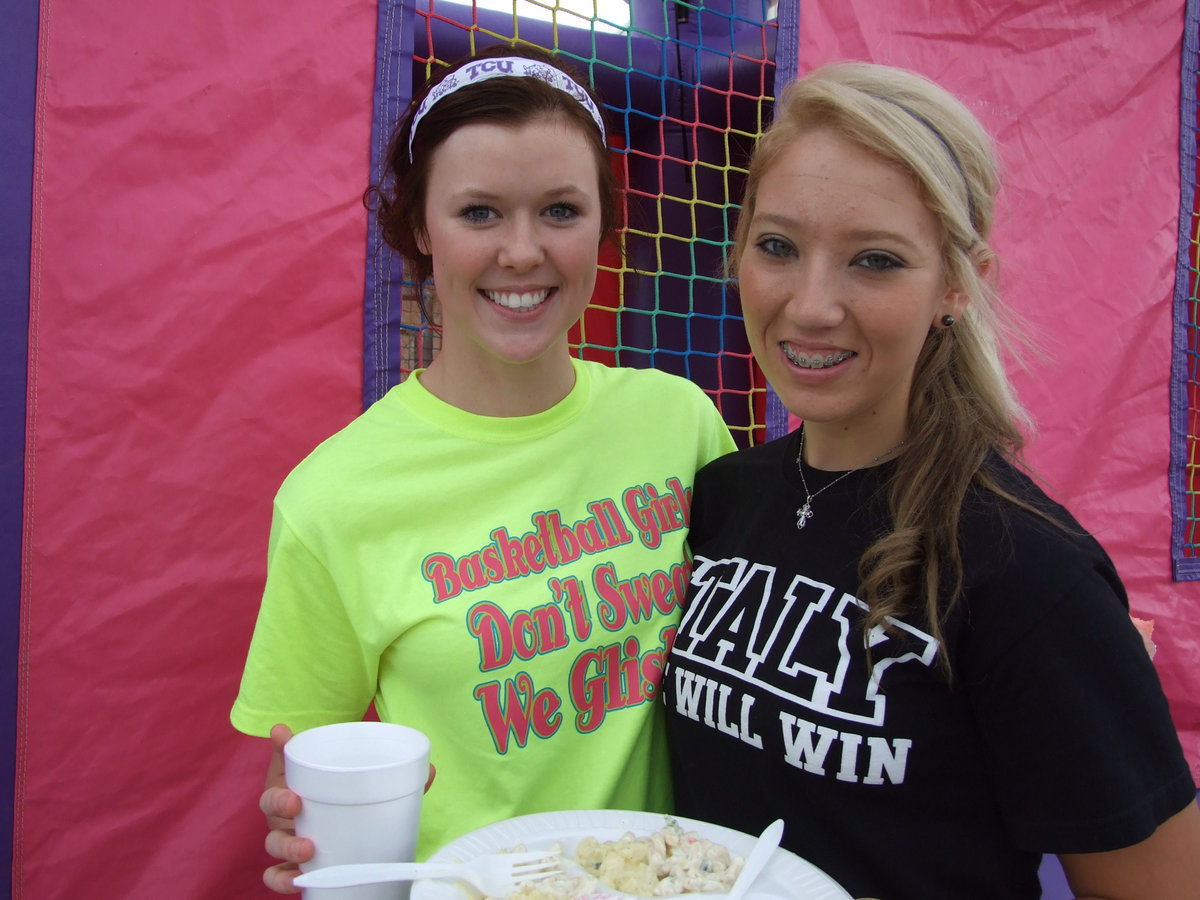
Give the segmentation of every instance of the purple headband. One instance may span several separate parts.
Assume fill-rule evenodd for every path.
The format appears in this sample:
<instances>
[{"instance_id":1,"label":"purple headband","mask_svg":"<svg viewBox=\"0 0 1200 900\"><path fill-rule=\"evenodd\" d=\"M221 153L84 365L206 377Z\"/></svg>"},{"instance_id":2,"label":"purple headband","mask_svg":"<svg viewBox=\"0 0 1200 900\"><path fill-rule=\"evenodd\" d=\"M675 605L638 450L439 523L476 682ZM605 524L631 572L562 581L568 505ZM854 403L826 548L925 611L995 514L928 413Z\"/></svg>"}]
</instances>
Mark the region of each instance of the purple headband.
<instances>
[{"instance_id":1,"label":"purple headband","mask_svg":"<svg viewBox=\"0 0 1200 900\"><path fill-rule=\"evenodd\" d=\"M411 163L413 138L421 120L438 101L461 88L499 77L531 77L550 85L572 96L587 110L600 130L602 140L605 140L605 131L599 109L586 90L567 74L553 66L541 62L520 57L498 57L468 64L448 75L426 94L411 121L408 154Z\"/></svg>"}]
</instances>

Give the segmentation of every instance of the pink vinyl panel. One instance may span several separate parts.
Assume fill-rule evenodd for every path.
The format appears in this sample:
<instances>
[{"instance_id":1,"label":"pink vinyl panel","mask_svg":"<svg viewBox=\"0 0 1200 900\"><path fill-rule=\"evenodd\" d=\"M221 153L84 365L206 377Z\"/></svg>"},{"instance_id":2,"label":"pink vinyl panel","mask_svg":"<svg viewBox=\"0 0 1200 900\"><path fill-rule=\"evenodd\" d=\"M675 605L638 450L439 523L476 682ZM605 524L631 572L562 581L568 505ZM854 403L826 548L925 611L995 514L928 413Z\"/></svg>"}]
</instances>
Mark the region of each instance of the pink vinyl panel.
<instances>
[{"instance_id":1,"label":"pink vinyl panel","mask_svg":"<svg viewBox=\"0 0 1200 900\"><path fill-rule=\"evenodd\" d=\"M376 5L362 0L202 2L42 2L32 273L27 479L14 864L15 897L261 897L263 820L256 803L265 769L265 744L237 735L227 721L261 594L271 497L290 466L359 411L365 216L360 199L367 176Z\"/></svg>"}]
</instances>

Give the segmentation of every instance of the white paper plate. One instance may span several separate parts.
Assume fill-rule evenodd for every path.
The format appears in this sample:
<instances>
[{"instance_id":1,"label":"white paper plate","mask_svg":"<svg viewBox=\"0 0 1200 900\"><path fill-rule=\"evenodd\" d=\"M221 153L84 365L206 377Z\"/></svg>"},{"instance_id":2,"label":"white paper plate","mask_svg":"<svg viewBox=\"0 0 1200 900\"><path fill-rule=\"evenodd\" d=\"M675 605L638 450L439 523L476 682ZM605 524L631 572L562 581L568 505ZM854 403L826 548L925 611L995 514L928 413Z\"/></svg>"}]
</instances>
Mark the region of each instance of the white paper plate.
<instances>
[{"instance_id":1,"label":"white paper plate","mask_svg":"<svg viewBox=\"0 0 1200 900\"><path fill-rule=\"evenodd\" d=\"M619 839L627 831L643 836L658 830L666 823L666 816L653 813L613 810L579 810L533 814L501 821L465 834L441 848L429 858L430 862L464 861L481 854L505 850L521 843L530 849L548 848L557 842L570 854L578 840L590 835L602 841ZM746 896L748 900L853 900L849 894L821 870L794 854L779 847ZM684 828L725 846L733 853L746 857L754 844L755 836L720 826L681 817L672 817ZM471 896L463 886L445 881L424 880L415 882L411 890L411 900L468 900ZM697 900L703 900L705 894L695 894Z\"/></svg>"}]
</instances>

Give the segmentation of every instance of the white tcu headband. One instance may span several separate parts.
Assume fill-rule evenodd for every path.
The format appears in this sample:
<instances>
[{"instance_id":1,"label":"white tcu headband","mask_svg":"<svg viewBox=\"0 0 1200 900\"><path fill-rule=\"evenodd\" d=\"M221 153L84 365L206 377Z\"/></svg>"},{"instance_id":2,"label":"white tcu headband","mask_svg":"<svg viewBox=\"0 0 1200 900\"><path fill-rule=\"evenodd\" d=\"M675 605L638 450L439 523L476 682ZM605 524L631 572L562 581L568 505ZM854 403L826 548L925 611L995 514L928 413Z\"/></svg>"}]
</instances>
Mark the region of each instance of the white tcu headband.
<instances>
[{"instance_id":1,"label":"white tcu headband","mask_svg":"<svg viewBox=\"0 0 1200 900\"><path fill-rule=\"evenodd\" d=\"M438 101L461 88L499 77L531 77L550 85L572 96L587 110L600 130L602 140L605 139L605 131L598 107L585 90L567 74L553 66L540 62L520 57L498 57L468 64L448 75L426 95L413 117L410 128L408 154L411 162L413 139L420 121Z\"/></svg>"}]
</instances>

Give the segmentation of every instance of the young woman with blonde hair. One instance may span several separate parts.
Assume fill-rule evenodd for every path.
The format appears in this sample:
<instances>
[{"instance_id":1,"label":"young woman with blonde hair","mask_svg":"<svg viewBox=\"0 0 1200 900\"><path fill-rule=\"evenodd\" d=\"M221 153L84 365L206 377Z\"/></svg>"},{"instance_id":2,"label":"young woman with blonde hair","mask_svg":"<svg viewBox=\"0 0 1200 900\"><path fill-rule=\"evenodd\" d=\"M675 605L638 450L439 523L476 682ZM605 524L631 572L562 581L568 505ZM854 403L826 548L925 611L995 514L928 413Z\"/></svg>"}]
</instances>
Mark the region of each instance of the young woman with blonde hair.
<instances>
[{"instance_id":1,"label":"young woman with blonde hair","mask_svg":"<svg viewBox=\"0 0 1200 900\"><path fill-rule=\"evenodd\" d=\"M753 157L731 262L754 355L785 406L804 422L794 434L717 460L698 472L689 543L694 559L689 596L664 681L678 813L755 833L778 816L786 820L784 845L822 868L857 896L904 898L1038 898L1040 857L1054 852L1080 897L1195 898L1200 878L1200 821L1193 782L1152 664L1129 617L1127 597L1108 555L1063 508L1048 498L1019 465L1024 416L1004 373L991 237L998 182L989 135L959 100L915 73L867 63L841 63L815 70L785 90Z\"/></svg>"}]
</instances>

